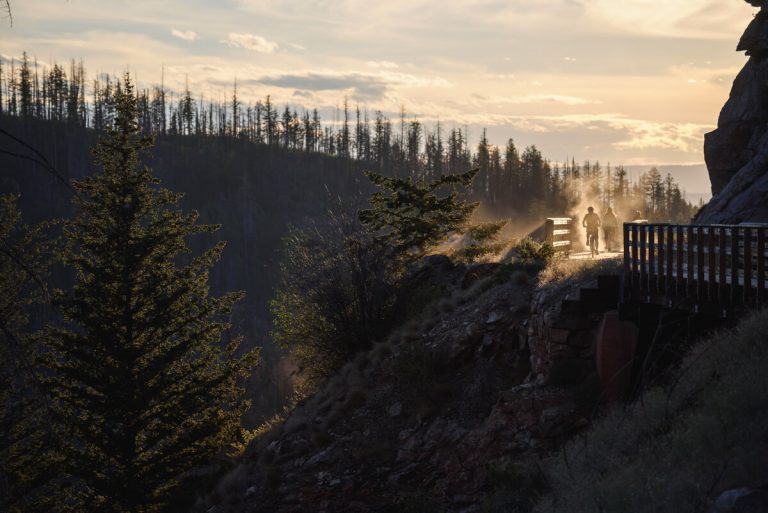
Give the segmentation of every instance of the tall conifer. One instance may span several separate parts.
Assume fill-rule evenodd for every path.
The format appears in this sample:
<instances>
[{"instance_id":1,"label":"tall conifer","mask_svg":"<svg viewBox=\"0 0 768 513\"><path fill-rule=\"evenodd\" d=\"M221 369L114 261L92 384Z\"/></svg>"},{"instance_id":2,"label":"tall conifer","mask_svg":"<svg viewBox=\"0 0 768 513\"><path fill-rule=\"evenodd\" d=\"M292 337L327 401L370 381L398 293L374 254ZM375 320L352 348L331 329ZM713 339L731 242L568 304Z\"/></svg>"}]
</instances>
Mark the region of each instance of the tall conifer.
<instances>
[{"instance_id":1,"label":"tall conifer","mask_svg":"<svg viewBox=\"0 0 768 513\"><path fill-rule=\"evenodd\" d=\"M137 118L137 104L129 76L113 95L116 116L93 152L102 171L77 183L76 217L65 224L66 246L63 261L76 272L72 296L62 299L65 327L49 333L50 389L56 399L61 421L70 434L64 450L68 464L67 472L88 497L84 510L127 513L164 511L192 470L210 462L238 434L239 418L246 407L238 382L255 359L254 351L237 357L240 339L222 340L229 326L225 318L241 292L213 298L208 293L208 272L223 251L223 242L192 258L186 241L190 235L213 232L216 226L197 224L197 212L183 213L178 205L181 195L159 187L158 181L140 161L140 153L152 144L151 138L141 136Z\"/></svg>"}]
</instances>

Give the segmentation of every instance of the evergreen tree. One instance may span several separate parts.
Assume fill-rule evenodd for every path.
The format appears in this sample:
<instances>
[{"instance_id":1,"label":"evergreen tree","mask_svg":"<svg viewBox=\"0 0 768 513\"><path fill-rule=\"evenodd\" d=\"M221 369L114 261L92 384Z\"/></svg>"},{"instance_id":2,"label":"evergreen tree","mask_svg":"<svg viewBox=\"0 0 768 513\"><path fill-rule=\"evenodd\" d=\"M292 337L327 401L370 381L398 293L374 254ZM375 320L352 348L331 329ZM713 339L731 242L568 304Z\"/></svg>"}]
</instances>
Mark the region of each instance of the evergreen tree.
<instances>
[{"instance_id":1,"label":"evergreen tree","mask_svg":"<svg viewBox=\"0 0 768 513\"><path fill-rule=\"evenodd\" d=\"M181 118L180 131L185 133L188 135L192 134L192 129L195 107L195 101L192 97L188 85L188 77L185 81L185 92L181 101L180 110L179 108Z\"/></svg>"},{"instance_id":2,"label":"evergreen tree","mask_svg":"<svg viewBox=\"0 0 768 513\"><path fill-rule=\"evenodd\" d=\"M84 495L83 510L128 513L164 511L191 471L209 462L238 434L239 418L248 404L240 400L239 380L254 361L255 351L236 357L240 339L236 337L225 343L221 339L229 327L225 317L242 293L210 298L207 286L209 268L217 261L225 244L221 243L194 258L183 258L189 251L186 240L190 235L213 232L214 226L197 224L197 213L184 214L177 205L182 195L160 188L147 167L140 165L140 152L151 146L151 139L140 136L134 90L127 75L113 97L117 115L93 152L102 171L77 183L76 218L65 223L66 244L62 260L77 273L71 296L61 299L65 327L52 329L47 338L48 387L56 399L58 417L69 433L64 450L68 473Z\"/></svg>"},{"instance_id":3,"label":"evergreen tree","mask_svg":"<svg viewBox=\"0 0 768 513\"><path fill-rule=\"evenodd\" d=\"M14 195L0 195L0 305L0 410L0 510L12 513L66 511L64 480L59 478L63 457L55 440L59 439L48 399L41 386L41 373L37 363L38 353L36 339L29 326L30 307L39 307L48 295L44 277L45 262L39 241L40 230L22 226Z\"/></svg>"},{"instance_id":4,"label":"evergreen tree","mask_svg":"<svg viewBox=\"0 0 768 513\"><path fill-rule=\"evenodd\" d=\"M34 112L32 75L30 69L29 60L25 51L22 58L22 66L19 75L19 89L20 115L24 117L32 116Z\"/></svg>"},{"instance_id":5,"label":"evergreen tree","mask_svg":"<svg viewBox=\"0 0 768 513\"><path fill-rule=\"evenodd\" d=\"M488 192L489 182L490 150L485 128L477 148L477 152L474 164L478 169L478 179L474 182L473 193L473 199L480 200L486 196Z\"/></svg>"},{"instance_id":6,"label":"evergreen tree","mask_svg":"<svg viewBox=\"0 0 768 513\"><path fill-rule=\"evenodd\" d=\"M360 210L358 214L360 220L379 242L384 243L386 247L391 248L397 260L407 262L420 258L428 248L444 240L450 233L463 231L466 227L469 217L478 205L459 198L456 187L468 187L478 172L476 169L460 174L449 174L432 181L409 178L391 178L370 172L364 173L378 189L370 198L371 209ZM440 195L440 191L447 187L455 189L448 194Z\"/></svg>"},{"instance_id":7,"label":"evergreen tree","mask_svg":"<svg viewBox=\"0 0 768 513\"><path fill-rule=\"evenodd\" d=\"M503 178L501 185L503 191L503 195L507 197L512 209L517 210L518 203L522 196L521 185L521 166L518 151L514 143L513 139L509 138L505 150L503 174Z\"/></svg>"}]
</instances>

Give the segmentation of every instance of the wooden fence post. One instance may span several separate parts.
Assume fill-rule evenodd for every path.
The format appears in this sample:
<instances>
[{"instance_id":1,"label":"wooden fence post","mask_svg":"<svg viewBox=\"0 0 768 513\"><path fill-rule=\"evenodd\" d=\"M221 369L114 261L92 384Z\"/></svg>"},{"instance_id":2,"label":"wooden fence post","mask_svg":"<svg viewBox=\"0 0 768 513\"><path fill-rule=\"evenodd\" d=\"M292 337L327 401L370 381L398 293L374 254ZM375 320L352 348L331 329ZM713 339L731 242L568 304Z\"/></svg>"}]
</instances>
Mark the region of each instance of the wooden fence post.
<instances>
[{"instance_id":1,"label":"wooden fence post","mask_svg":"<svg viewBox=\"0 0 768 513\"><path fill-rule=\"evenodd\" d=\"M747 306L751 306L752 298L752 230L750 227L745 227L744 230L744 304Z\"/></svg>"},{"instance_id":2,"label":"wooden fence post","mask_svg":"<svg viewBox=\"0 0 768 513\"><path fill-rule=\"evenodd\" d=\"M673 254L674 232L674 225L667 225L667 251L666 274L665 291L668 295L670 294L674 295L673 290L673 279L674 275L673 268Z\"/></svg>"},{"instance_id":3,"label":"wooden fence post","mask_svg":"<svg viewBox=\"0 0 768 513\"><path fill-rule=\"evenodd\" d=\"M765 288L766 284L765 275L765 261L766 239L766 228L761 227L757 229L757 307L762 309L762 306L765 301Z\"/></svg>"},{"instance_id":4,"label":"wooden fence post","mask_svg":"<svg viewBox=\"0 0 768 513\"><path fill-rule=\"evenodd\" d=\"M676 250L676 267L677 275L675 281L676 295L686 296L687 294L685 288L687 285L687 281L684 281L684 244L685 238L684 233L684 229L682 225L677 225Z\"/></svg>"},{"instance_id":5,"label":"wooden fence post","mask_svg":"<svg viewBox=\"0 0 768 513\"><path fill-rule=\"evenodd\" d=\"M739 291L739 228L734 225L731 229L731 303L735 306L740 304Z\"/></svg>"},{"instance_id":6,"label":"wooden fence post","mask_svg":"<svg viewBox=\"0 0 768 513\"><path fill-rule=\"evenodd\" d=\"M640 244L640 290L644 292L648 290L648 271L646 266L647 262L647 231L648 225L643 224L638 226L640 237L639 246Z\"/></svg>"},{"instance_id":7,"label":"wooden fence post","mask_svg":"<svg viewBox=\"0 0 768 513\"><path fill-rule=\"evenodd\" d=\"M708 291L708 300L712 303L717 303L717 293L718 290L716 264L716 228L711 226L708 229L708 280L709 284Z\"/></svg>"},{"instance_id":8,"label":"wooden fence post","mask_svg":"<svg viewBox=\"0 0 768 513\"><path fill-rule=\"evenodd\" d=\"M729 300L727 284L727 257L726 246L727 228L722 225L719 229L719 274L718 295L720 303L724 304L728 304Z\"/></svg>"},{"instance_id":9,"label":"wooden fence post","mask_svg":"<svg viewBox=\"0 0 768 513\"><path fill-rule=\"evenodd\" d=\"M625 282L626 290L631 290L632 284L632 276L630 264L630 225L627 223L623 223L623 241L624 263L624 278Z\"/></svg>"}]
</instances>

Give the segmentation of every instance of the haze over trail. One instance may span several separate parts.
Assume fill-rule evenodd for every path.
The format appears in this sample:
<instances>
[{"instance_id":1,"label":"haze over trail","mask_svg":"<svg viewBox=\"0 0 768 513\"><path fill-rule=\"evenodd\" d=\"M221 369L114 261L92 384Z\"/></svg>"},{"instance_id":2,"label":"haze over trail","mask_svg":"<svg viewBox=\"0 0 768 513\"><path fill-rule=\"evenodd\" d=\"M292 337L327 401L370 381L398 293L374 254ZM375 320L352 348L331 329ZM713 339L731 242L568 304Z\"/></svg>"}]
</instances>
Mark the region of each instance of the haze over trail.
<instances>
[{"instance_id":1,"label":"haze over trail","mask_svg":"<svg viewBox=\"0 0 768 513\"><path fill-rule=\"evenodd\" d=\"M502 145L512 136L521 147L534 143L552 159L585 158L626 165L702 164L703 134L714 128L719 108L727 97L731 79L744 63L744 56L733 51L746 19L756 11L745 1L675 0L655 3L651 10L643 0L615 1L533 0L493 3L472 0L448 4L434 0L394 1L372 5L356 0L316 2L234 0L224 5L210 1L133 2L40 0L13 4L14 25L1 25L3 59L18 57L26 50L44 65L82 57L91 73L119 74L129 68L141 84L158 83L162 77L169 88L182 92L188 79L190 89L211 98L227 98L236 77L239 97L247 103L270 94L276 103L318 109L330 123L346 96L350 102L394 117L401 110L427 124L440 120L447 128L467 126L470 140L476 140L486 127L490 143Z\"/></svg>"}]
</instances>

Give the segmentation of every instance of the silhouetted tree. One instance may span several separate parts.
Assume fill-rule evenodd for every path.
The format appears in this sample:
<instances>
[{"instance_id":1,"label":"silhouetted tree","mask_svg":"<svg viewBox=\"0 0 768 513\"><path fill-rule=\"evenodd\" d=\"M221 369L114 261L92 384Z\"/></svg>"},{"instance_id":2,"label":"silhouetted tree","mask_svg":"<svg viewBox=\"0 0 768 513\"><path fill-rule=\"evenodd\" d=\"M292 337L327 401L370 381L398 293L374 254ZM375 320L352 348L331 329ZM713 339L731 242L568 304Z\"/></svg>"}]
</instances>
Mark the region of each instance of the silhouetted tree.
<instances>
[{"instance_id":1,"label":"silhouetted tree","mask_svg":"<svg viewBox=\"0 0 768 513\"><path fill-rule=\"evenodd\" d=\"M229 326L225 317L242 293L214 297L208 296L208 270L222 253L223 242L180 265L178 258L189 252L186 240L190 235L214 231L214 226L196 224L197 213L185 214L177 207L181 195L158 187L158 182L139 161L139 153L151 146L151 140L141 136L137 120L137 103L128 75L113 95L116 115L113 125L108 125L93 154L102 171L77 183L76 218L65 223L66 245L62 261L77 272L72 295L60 299L66 327L51 329L46 338L46 360L50 370L48 385L56 400L57 415L67 432L64 448L66 470L79 490L85 510L132 512L163 511L174 493L191 477L189 471L207 463L239 434L239 418L248 404L242 400L238 381L254 362L254 351L238 357L239 337L224 342L222 338Z\"/></svg>"}]
</instances>

